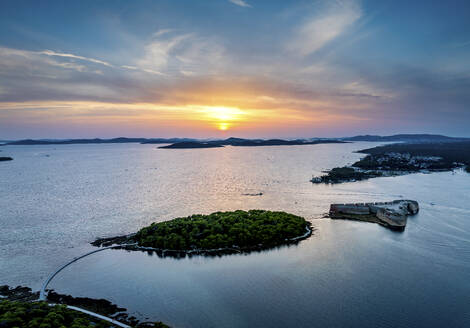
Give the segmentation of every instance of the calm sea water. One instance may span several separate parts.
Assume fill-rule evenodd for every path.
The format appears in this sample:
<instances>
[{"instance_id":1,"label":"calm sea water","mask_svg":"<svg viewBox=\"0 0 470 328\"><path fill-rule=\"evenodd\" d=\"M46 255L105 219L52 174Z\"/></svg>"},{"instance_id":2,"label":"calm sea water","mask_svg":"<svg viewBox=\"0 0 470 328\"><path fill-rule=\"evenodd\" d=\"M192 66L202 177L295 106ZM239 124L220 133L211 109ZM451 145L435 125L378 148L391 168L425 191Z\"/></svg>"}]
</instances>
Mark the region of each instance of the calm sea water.
<instances>
[{"instance_id":1,"label":"calm sea water","mask_svg":"<svg viewBox=\"0 0 470 328\"><path fill-rule=\"evenodd\" d=\"M14 161L0 163L0 284L23 284L38 289L47 275L68 260L92 249L88 243L99 237L130 233L149 223L197 213L208 213L219 210L250 209L256 208L288 211L311 219L316 230L313 236L297 245L248 255L234 255L210 258L198 256L184 259L160 258L146 253L109 250L87 257L67 268L53 280L51 287L62 293L108 299L127 308L139 318L160 320L177 327L470 327L470 175L463 172L412 175L331 186L311 184L308 179L325 169L354 162L361 156L353 151L376 145L371 143L269 147L176 150L158 150L155 145L79 145L2 147L2 155L14 157ZM321 219L331 202L382 201L401 198L416 199L422 209L417 216L410 217L405 232L399 233L368 223ZM261 192L262 196L245 195Z\"/></svg>"}]
</instances>

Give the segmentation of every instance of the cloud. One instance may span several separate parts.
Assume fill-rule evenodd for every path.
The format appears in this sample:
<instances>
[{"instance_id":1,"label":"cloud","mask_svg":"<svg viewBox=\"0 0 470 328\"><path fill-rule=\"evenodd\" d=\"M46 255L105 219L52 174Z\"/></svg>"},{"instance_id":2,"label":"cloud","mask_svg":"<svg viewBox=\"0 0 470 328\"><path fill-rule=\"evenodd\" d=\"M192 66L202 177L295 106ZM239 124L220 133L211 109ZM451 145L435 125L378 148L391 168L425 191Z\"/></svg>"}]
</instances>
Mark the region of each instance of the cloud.
<instances>
[{"instance_id":1,"label":"cloud","mask_svg":"<svg viewBox=\"0 0 470 328\"><path fill-rule=\"evenodd\" d=\"M67 71L74 70L80 72L88 71L88 69L85 65L71 61L64 61L56 60L47 56L43 56L41 52L0 47L0 75L9 75L11 74L16 77L24 75L50 77L56 76L61 71Z\"/></svg>"},{"instance_id":2,"label":"cloud","mask_svg":"<svg viewBox=\"0 0 470 328\"><path fill-rule=\"evenodd\" d=\"M191 34L184 34L173 37L167 38L161 38L157 37L145 46L144 50L144 54L142 58L138 59L136 63L139 68L149 69L154 70L159 70L164 69L168 65L172 51L176 47L186 39L190 38Z\"/></svg>"},{"instance_id":3,"label":"cloud","mask_svg":"<svg viewBox=\"0 0 470 328\"><path fill-rule=\"evenodd\" d=\"M152 74L163 76L167 74L165 74L159 71L148 69L143 69L135 66L127 65L122 65L121 68L129 70L139 71Z\"/></svg>"},{"instance_id":4,"label":"cloud","mask_svg":"<svg viewBox=\"0 0 470 328\"><path fill-rule=\"evenodd\" d=\"M138 77L132 75L124 77L126 75L124 70L110 64L106 65L92 61L77 60L76 56L54 56L44 55L44 51L33 51L0 47L0 84L4 87L0 96L0 102L11 101L16 101L20 102L33 100L90 99L109 101L114 98L118 101L125 100L126 95L125 90L129 90L137 84L135 81ZM99 69L104 67L104 71Z\"/></svg>"},{"instance_id":5,"label":"cloud","mask_svg":"<svg viewBox=\"0 0 470 328\"><path fill-rule=\"evenodd\" d=\"M253 7L245 1L243 0L230 0L228 1L238 6L245 7Z\"/></svg>"},{"instance_id":6,"label":"cloud","mask_svg":"<svg viewBox=\"0 0 470 328\"><path fill-rule=\"evenodd\" d=\"M301 56L306 56L314 53L342 34L362 16L362 12L358 3L352 0L346 0L342 1L338 1L308 19L296 29L292 41L288 43L287 47L289 51Z\"/></svg>"},{"instance_id":7,"label":"cloud","mask_svg":"<svg viewBox=\"0 0 470 328\"><path fill-rule=\"evenodd\" d=\"M172 75L179 74L186 75L190 74L192 75L213 73L219 69L226 66L222 65L226 56L224 47L218 41L213 38L201 36L194 33L175 34L165 30L165 34L160 31L155 34L151 41L144 46L142 57L136 59L132 66L149 73Z\"/></svg>"},{"instance_id":8,"label":"cloud","mask_svg":"<svg viewBox=\"0 0 470 328\"><path fill-rule=\"evenodd\" d=\"M61 57L77 59L90 62L99 64L110 67L114 67L110 63L100 60L92 58L80 56L72 54L65 53L61 53L49 50L44 50L36 53L49 56L54 56Z\"/></svg>"},{"instance_id":9,"label":"cloud","mask_svg":"<svg viewBox=\"0 0 470 328\"><path fill-rule=\"evenodd\" d=\"M159 30L152 35L155 37L159 37L165 34L169 33L173 31L173 29L161 29Z\"/></svg>"}]
</instances>

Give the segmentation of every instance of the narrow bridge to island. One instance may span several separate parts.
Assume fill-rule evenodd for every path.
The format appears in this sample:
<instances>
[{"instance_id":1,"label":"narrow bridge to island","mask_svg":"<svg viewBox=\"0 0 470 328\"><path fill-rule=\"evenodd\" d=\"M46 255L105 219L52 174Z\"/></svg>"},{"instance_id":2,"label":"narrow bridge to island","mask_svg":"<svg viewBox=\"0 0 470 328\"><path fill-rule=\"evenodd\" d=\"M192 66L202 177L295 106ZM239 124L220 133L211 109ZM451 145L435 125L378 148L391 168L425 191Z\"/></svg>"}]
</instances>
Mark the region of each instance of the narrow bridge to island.
<instances>
[{"instance_id":1,"label":"narrow bridge to island","mask_svg":"<svg viewBox=\"0 0 470 328\"><path fill-rule=\"evenodd\" d=\"M68 266L77 261L85 257L95 253L109 249L130 246L134 246L137 244L135 243L131 244L116 245L105 247L89 252L78 257L76 257L59 268L49 276L45 282L43 284L40 291L39 300L44 302L47 298L47 294L46 289L48 285L56 275Z\"/></svg>"},{"instance_id":2,"label":"narrow bridge to island","mask_svg":"<svg viewBox=\"0 0 470 328\"><path fill-rule=\"evenodd\" d=\"M39 297L39 301L47 301L47 293L46 289L49 284L56 275L68 266L77 261L85 257L104 250L129 246L135 246L136 243L131 244L115 245L101 248L87 253L73 259L62 266L52 273L43 284L41 288ZM84 313L99 319L107 321L115 325L125 328L130 328L130 326L117 321L111 318L74 306L65 305L70 309ZM55 305L54 303L49 305Z\"/></svg>"}]
</instances>

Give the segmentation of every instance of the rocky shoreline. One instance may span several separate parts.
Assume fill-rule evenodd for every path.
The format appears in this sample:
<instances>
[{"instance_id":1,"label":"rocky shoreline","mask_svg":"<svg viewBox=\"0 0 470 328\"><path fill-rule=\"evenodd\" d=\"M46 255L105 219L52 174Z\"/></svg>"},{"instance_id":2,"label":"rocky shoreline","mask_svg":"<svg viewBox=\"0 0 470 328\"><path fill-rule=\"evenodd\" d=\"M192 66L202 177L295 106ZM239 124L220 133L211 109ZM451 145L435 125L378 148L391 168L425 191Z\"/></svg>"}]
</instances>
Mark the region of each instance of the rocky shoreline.
<instances>
[{"instance_id":1,"label":"rocky shoreline","mask_svg":"<svg viewBox=\"0 0 470 328\"><path fill-rule=\"evenodd\" d=\"M105 299L96 299L85 297L74 297L70 295L60 294L52 290L48 292L47 302L55 304L63 304L71 306L75 306L83 309L103 315L136 328L157 327L163 328L167 326L160 322L144 322L139 320L135 317L128 314L126 308L120 307ZM31 288L23 286L11 287L7 285L2 285L0 288L0 301L5 300L25 302L33 302L39 300L39 292L33 292Z\"/></svg>"},{"instance_id":2,"label":"rocky shoreline","mask_svg":"<svg viewBox=\"0 0 470 328\"><path fill-rule=\"evenodd\" d=\"M328 216L333 219L341 219L354 220L377 223L392 230L403 231L406 226L408 216L417 214L419 210L419 203L413 200L396 200L388 202L360 203L340 204L331 204L329 214Z\"/></svg>"}]
</instances>

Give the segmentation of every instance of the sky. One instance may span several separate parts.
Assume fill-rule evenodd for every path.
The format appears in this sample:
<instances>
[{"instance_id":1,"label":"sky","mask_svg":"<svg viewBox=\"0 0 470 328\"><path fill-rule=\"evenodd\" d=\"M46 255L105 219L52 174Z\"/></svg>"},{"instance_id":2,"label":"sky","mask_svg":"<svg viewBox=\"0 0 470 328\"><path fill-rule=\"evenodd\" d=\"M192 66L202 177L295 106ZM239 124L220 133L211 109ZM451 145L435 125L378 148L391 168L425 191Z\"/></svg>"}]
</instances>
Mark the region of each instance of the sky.
<instances>
[{"instance_id":1,"label":"sky","mask_svg":"<svg viewBox=\"0 0 470 328\"><path fill-rule=\"evenodd\" d=\"M431 133L470 137L470 0L433 1L329 0L290 1L262 0L117 0L43 1L1 0L0 5L0 139L110 137L263 137L338 137L362 134Z\"/></svg>"}]
</instances>

